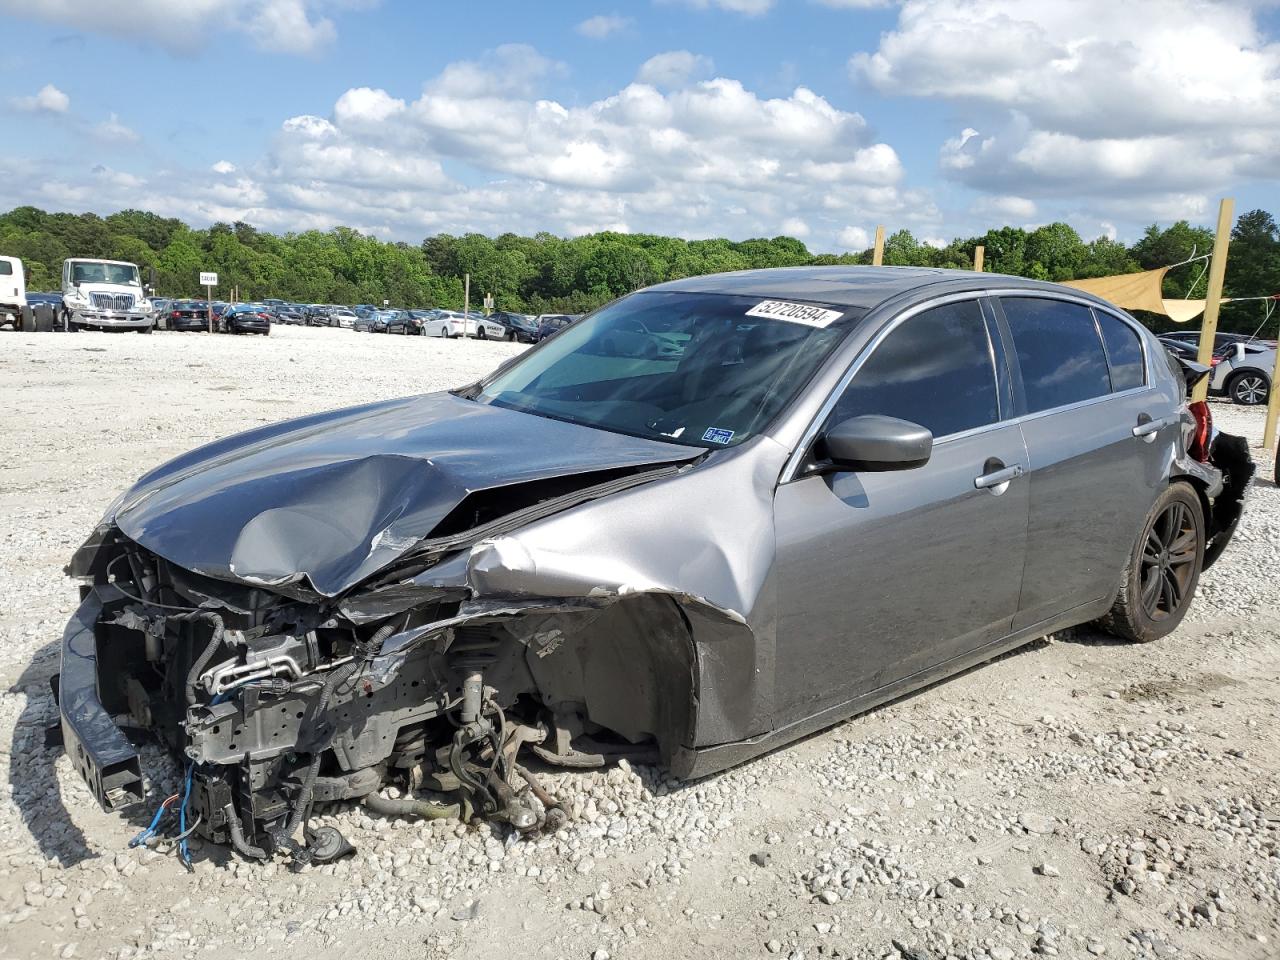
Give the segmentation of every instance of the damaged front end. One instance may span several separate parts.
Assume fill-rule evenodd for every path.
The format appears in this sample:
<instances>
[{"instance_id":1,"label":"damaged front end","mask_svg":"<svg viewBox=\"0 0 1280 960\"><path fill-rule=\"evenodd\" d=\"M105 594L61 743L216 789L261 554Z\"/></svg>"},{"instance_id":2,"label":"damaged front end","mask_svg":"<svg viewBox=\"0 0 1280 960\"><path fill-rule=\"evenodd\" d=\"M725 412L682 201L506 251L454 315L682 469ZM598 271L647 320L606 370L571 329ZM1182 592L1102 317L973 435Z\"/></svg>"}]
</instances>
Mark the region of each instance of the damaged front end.
<instances>
[{"instance_id":1,"label":"damaged front end","mask_svg":"<svg viewBox=\"0 0 1280 960\"><path fill-rule=\"evenodd\" d=\"M525 765L528 757L561 766L597 766L621 755L687 767L705 670L753 673L753 659L703 658L697 644L750 638L737 588L758 592L764 563L746 576L724 558L753 553L728 544L687 565L677 587L669 559L683 536L706 552L707 530L654 523L667 479L697 473L705 451L607 434L433 395L295 423L212 445L150 473L116 503L67 569L81 584L82 605L66 628L58 687L63 741L73 763L104 807L117 808L144 798L143 776L133 739L155 737L184 770L180 796L168 799L184 830L254 858L326 859L351 849L338 836L318 837L307 825L316 804L357 800L377 814L499 820L522 832L556 825L564 815ZM757 722L755 716L713 724L708 736L739 737ZM504 434L519 430L531 452L512 467ZM601 541L598 530L631 530L629 555ZM713 476L693 483L709 502L721 488ZM494 441L481 449L463 438L485 432ZM759 531L741 524L737 536L758 538ZM403 800L382 795L386 786L399 786ZM702 599L719 590L729 601Z\"/></svg>"},{"instance_id":2,"label":"damaged front end","mask_svg":"<svg viewBox=\"0 0 1280 960\"><path fill-rule=\"evenodd\" d=\"M143 799L141 763L129 737L154 736L177 758L185 774L180 806L184 830L254 858L328 859L351 849L340 837L312 832L307 822L316 804L358 800L374 813L405 816L480 818L504 822L520 832L560 826L565 816L525 764L530 754L545 764L590 768L622 756L679 768L693 740L700 675L694 631L749 633L739 617L696 597L655 589L560 583L560 596L530 596L527 563L503 533L564 507L552 499L471 530L426 539L389 568L335 597L324 596L297 581L271 587L216 578L173 564L107 523L77 555L69 571L81 579L83 604L65 631L59 695L65 749L101 804L112 809ZM666 465L577 491L577 502L688 470L689 466ZM379 791L391 784L407 799L389 799ZM502 581L524 574L525 585Z\"/></svg>"}]
</instances>

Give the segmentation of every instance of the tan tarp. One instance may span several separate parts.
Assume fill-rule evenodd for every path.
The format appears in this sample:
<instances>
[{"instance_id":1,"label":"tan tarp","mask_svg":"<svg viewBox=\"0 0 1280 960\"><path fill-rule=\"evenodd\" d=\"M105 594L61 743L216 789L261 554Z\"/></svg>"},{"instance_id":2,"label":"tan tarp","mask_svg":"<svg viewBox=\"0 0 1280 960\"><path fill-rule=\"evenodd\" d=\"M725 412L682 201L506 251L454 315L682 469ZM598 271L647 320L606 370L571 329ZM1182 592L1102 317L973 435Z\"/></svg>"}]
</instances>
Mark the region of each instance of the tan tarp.
<instances>
[{"instance_id":1,"label":"tan tarp","mask_svg":"<svg viewBox=\"0 0 1280 960\"><path fill-rule=\"evenodd\" d=\"M1104 277L1067 281L1063 285L1080 289L1100 297L1122 308L1130 310L1142 310L1164 315L1177 323L1186 323L1200 316L1205 308L1206 301L1202 299L1165 299L1162 295L1163 278L1170 268L1164 267L1142 272ZM1220 302L1229 302L1227 297Z\"/></svg>"}]
</instances>

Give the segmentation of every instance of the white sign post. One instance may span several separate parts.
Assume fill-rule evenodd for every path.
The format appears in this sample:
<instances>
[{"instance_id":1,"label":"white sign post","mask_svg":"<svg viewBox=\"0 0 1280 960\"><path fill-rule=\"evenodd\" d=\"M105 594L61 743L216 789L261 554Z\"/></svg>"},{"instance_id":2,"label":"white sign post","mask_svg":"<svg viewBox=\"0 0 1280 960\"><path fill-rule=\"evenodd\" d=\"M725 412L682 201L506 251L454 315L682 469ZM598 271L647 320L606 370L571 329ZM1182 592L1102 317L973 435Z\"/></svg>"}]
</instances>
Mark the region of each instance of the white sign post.
<instances>
[{"instance_id":1,"label":"white sign post","mask_svg":"<svg viewBox=\"0 0 1280 960\"><path fill-rule=\"evenodd\" d=\"M214 333L212 309L212 288L218 285L218 274L215 272L208 272L202 271L200 274L200 284L206 286L206 300L207 310L208 332Z\"/></svg>"},{"instance_id":2,"label":"white sign post","mask_svg":"<svg viewBox=\"0 0 1280 960\"><path fill-rule=\"evenodd\" d=\"M483 303L484 308L487 314L494 309L494 299L493 294L489 293L484 296Z\"/></svg>"}]
</instances>

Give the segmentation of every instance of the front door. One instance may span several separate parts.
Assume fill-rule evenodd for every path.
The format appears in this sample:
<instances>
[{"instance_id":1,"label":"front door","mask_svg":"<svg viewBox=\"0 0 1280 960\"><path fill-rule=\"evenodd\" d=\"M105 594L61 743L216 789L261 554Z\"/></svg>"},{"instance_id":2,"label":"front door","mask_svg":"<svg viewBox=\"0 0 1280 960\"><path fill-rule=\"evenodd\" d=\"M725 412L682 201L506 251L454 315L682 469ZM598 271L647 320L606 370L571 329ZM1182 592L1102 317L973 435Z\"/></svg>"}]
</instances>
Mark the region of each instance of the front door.
<instances>
[{"instance_id":1,"label":"front door","mask_svg":"<svg viewBox=\"0 0 1280 960\"><path fill-rule=\"evenodd\" d=\"M1017 425L1001 425L1007 379L994 330L977 298L935 306L910 316L896 325L857 369L828 423L863 414L884 414L927 426L935 436L932 458L923 467L897 472L845 472L810 476L780 485L775 500L778 605L776 653L777 725L784 725L831 708L1007 635L1017 608L1025 554L1028 508L1026 449Z\"/></svg>"}]
</instances>

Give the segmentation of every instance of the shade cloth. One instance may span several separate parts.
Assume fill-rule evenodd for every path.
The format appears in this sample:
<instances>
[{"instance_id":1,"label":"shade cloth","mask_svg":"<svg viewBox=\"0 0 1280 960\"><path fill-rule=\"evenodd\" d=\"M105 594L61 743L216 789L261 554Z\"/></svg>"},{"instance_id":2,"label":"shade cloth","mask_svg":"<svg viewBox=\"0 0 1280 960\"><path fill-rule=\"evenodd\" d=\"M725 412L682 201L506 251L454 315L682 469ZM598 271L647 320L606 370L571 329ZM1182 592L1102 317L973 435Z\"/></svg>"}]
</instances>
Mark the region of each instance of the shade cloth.
<instances>
[{"instance_id":1,"label":"shade cloth","mask_svg":"<svg viewBox=\"0 0 1280 960\"><path fill-rule=\"evenodd\" d=\"M1125 309L1148 311L1166 316L1177 323L1186 323L1203 314L1206 303L1205 299L1167 299L1162 296L1162 282L1170 267L1162 267L1153 270L1112 276L1066 281L1063 285L1086 291ZM1229 298L1223 298L1221 302L1229 302Z\"/></svg>"}]
</instances>

